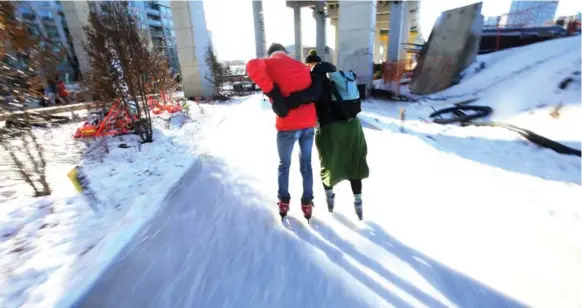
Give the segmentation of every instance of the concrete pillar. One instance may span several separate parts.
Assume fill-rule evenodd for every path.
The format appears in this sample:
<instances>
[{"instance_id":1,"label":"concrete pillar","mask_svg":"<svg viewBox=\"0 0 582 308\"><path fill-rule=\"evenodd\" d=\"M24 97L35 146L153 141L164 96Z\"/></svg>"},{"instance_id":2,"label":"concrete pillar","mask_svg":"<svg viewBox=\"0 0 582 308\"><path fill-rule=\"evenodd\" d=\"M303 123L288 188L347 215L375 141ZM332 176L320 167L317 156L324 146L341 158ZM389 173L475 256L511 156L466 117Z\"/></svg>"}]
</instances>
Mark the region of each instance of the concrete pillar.
<instances>
[{"instance_id":1,"label":"concrete pillar","mask_svg":"<svg viewBox=\"0 0 582 308\"><path fill-rule=\"evenodd\" d=\"M324 61L328 61L326 51L326 24L325 5L323 1L318 1L315 6L315 10L314 10L313 14L316 24L316 50L320 58Z\"/></svg>"},{"instance_id":2,"label":"concrete pillar","mask_svg":"<svg viewBox=\"0 0 582 308\"><path fill-rule=\"evenodd\" d=\"M406 51L406 43L409 43L410 29L410 23L411 19L409 11L409 4L405 1L402 2L403 10L403 15L401 21L401 25L400 42L399 49L400 59L407 59L409 54Z\"/></svg>"},{"instance_id":3,"label":"concrete pillar","mask_svg":"<svg viewBox=\"0 0 582 308\"><path fill-rule=\"evenodd\" d=\"M263 12L262 1L253 1L253 9L254 25L255 35L256 57L259 58L264 58L266 55L266 40L264 24L264 19Z\"/></svg>"},{"instance_id":4,"label":"concrete pillar","mask_svg":"<svg viewBox=\"0 0 582 308\"><path fill-rule=\"evenodd\" d=\"M335 19L331 19L331 25L334 27L335 37L333 48L333 50L332 63L337 66L338 66L338 60L339 40L339 27L338 20L337 18Z\"/></svg>"},{"instance_id":5,"label":"concrete pillar","mask_svg":"<svg viewBox=\"0 0 582 308\"><path fill-rule=\"evenodd\" d=\"M71 36L76 57L78 61L79 69L82 74L86 73L90 71L90 67L87 54L84 48L84 43L87 41L83 27L89 24L88 18L89 14L89 1L62 1L61 4L64 17Z\"/></svg>"},{"instance_id":6,"label":"concrete pillar","mask_svg":"<svg viewBox=\"0 0 582 308\"><path fill-rule=\"evenodd\" d=\"M205 19L204 7L202 1L170 1L174 26L176 34L176 44L178 57L180 65L183 89L185 97L209 97L213 95L215 90L210 81L206 79L211 77L211 71L205 60L210 41Z\"/></svg>"},{"instance_id":7,"label":"concrete pillar","mask_svg":"<svg viewBox=\"0 0 582 308\"><path fill-rule=\"evenodd\" d=\"M408 20L408 5L406 1L397 1L395 2L391 2L389 30L388 49L386 60L389 62L401 60L405 59L406 55L403 44L408 42L409 29Z\"/></svg>"},{"instance_id":8,"label":"concrete pillar","mask_svg":"<svg viewBox=\"0 0 582 308\"><path fill-rule=\"evenodd\" d=\"M299 4L300 3L295 3L295 6L293 7L294 15L294 20L295 42L295 59L299 61L303 61L303 48L302 44L301 21L301 8Z\"/></svg>"},{"instance_id":9,"label":"concrete pillar","mask_svg":"<svg viewBox=\"0 0 582 308\"><path fill-rule=\"evenodd\" d=\"M358 78L358 84L365 84L367 89L371 88L373 80L373 53L376 23L376 1L369 1L341 1L339 4L339 35L338 58L338 69L346 71L353 70L356 74Z\"/></svg>"}]
</instances>

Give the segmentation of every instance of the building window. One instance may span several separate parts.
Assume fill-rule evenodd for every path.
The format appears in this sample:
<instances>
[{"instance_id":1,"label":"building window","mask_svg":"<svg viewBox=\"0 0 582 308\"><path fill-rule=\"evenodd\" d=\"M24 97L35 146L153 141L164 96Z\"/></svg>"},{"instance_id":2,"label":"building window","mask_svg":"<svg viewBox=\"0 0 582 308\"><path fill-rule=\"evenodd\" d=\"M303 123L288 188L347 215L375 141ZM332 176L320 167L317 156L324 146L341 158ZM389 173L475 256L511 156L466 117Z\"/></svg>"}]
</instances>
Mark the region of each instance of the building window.
<instances>
[{"instance_id":1,"label":"building window","mask_svg":"<svg viewBox=\"0 0 582 308\"><path fill-rule=\"evenodd\" d=\"M34 36L38 36L40 35L40 31L39 27L35 24L33 25L28 25L28 29L29 35Z\"/></svg>"},{"instance_id":2,"label":"building window","mask_svg":"<svg viewBox=\"0 0 582 308\"><path fill-rule=\"evenodd\" d=\"M42 9L39 13L40 17L45 20L52 20L53 18L52 12L48 11L42 11Z\"/></svg>"},{"instance_id":3,"label":"building window","mask_svg":"<svg viewBox=\"0 0 582 308\"><path fill-rule=\"evenodd\" d=\"M59 36L58 29L56 27L50 26L45 26L45 30L47 34L50 38L58 38Z\"/></svg>"},{"instance_id":4,"label":"building window","mask_svg":"<svg viewBox=\"0 0 582 308\"><path fill-rule=\"evenodd\" d=\"M33 13L29 11L27 12L23 12L22 15L23 18L28 21L34 21L36 19L36 15Z\"/></svg>"},{"instance_id":5,"label":"building window","mask_svg":"<svg viewBox=\"0 0 582 308\"><path fill-rule=\"evenodd\" d=\"M20 11L20 13L25 14L33 14L33 13L28 6L24 5L20 6L19 5L18 11Z\"/></svg>"}]
</instances>

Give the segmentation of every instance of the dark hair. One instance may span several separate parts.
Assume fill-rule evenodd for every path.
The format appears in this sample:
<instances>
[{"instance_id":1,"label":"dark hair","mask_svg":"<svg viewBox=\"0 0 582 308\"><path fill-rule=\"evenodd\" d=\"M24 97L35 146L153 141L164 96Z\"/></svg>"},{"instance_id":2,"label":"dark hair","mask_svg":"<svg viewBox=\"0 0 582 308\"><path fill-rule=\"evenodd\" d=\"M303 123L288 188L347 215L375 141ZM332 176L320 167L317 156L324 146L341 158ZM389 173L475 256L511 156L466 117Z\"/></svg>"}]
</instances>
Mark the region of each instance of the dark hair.
<instances>
[{"instance_id":1,"label":"dark hair","mask_svg":"<svg viewBox=\"0 0 582 308\"><path fill-rule=\"evenodd\" d=\"M283 51L283 52L287 53L287 51L283 45L278 43L272 43L270 47L268 48L267 52L268 56L270 56L275 52L279 51Z\"/></svg>"}]
</instances>

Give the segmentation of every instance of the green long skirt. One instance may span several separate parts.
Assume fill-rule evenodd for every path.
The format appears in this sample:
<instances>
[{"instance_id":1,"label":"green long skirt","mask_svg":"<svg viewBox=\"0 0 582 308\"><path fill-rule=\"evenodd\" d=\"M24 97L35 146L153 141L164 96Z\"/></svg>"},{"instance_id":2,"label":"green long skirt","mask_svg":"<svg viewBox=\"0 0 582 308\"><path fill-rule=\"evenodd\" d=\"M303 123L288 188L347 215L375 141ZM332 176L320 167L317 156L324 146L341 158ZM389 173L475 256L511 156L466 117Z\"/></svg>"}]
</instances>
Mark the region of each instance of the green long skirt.
<instances>
[{"instance_id":1,"label":"green long skirt","mask_svg":"<svg viewBox=\"0 0 582 308\"><path fill-rule=\"evenodd\" d=\"M361 124L359 119L355 118L347 122L334 122L318 128L315 137L315 143L319 153L321 168L321 177L323 184L329 187L333 187L343 180L354 179L363 179L369 177L369 170L366 159L367 153L367 145Z\"/></svg>"}]
</instances>

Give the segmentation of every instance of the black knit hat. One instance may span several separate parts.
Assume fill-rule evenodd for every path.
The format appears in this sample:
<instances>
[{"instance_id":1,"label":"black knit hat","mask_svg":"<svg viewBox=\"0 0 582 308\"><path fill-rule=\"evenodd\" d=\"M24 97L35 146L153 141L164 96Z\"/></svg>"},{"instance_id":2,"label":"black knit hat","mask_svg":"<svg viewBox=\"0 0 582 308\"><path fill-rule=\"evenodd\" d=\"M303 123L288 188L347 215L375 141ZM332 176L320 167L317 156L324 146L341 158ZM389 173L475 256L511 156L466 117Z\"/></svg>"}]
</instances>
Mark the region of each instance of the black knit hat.
<instances>
[{"instance_id":1,"label":"black knit hat","mask_svg":"<svg viewBox=\"0 0 582 308\"><path fill-rule=\"evenodd\" d=\"M270 56L275 52L279 51L283 51L283 52L287 53L287 51L283 45L278 43L272 43L270 47L268 48L267 52L268 56Z\"/></svg>"},{"instance_id":2,"label":"black knit hat","mask_svg":"<svg viewBox=\"0 0 582 308\"><path fill-rule=\"evenodd\" d=\"M312 50L314 49L310 50L308 55L304 60L304 62L308 64L311 63L320 63L321 61L321 59L317 54L316 50Z\"/></svg>"}]
</instances>

